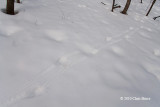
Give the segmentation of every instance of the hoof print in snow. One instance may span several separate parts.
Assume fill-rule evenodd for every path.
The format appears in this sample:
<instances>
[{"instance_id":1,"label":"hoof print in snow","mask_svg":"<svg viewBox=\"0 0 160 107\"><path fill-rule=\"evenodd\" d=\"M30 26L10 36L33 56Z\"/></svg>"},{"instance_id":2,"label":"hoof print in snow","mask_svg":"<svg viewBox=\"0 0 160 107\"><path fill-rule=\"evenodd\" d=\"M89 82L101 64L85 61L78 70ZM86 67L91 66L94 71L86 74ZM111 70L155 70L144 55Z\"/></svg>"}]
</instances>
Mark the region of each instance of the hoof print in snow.
<instances>
[{"instance_id":1,"label":"hoof print in snow","mask_svg":"<svg viewBox=\"0 0 160 107\"><path fill-rule=\"evenodd\" d=\"M128 39L131 37L128 35L127 35L123 38Z\"/></svg>"},{"instance_id":2,"label":"hoof print in snow","mask_svg":"<svg viewBox=\"0 0 160 107\"><path fill-rule=\"evenodd\" d=\"M129 30L134 30L134 28L133 27L129 27Z\"/></svg>"},{"instance_id":3,"label":"hoof print in snow","mask_svg":"<svg viewBox=\"0 0 160 107\"><path fill-rule=\"evenodd\" d=\"M154 52L155 57L156 56L160 56L160 50L155 49Z\"/></svg>"},{"instance_id":4,"label":"hoof print in snow","mask_svg":"<svg viewBox=\"0 0 160 107\"><path fill-rule=\"evenodd\" d=\"M64 56L62 57L58 60L59 61L57 62L63 66L68 66L70 63L67 57Z\"/></svg>"},{"instance_id":5,"label":"hoof print in snow","mask_svg":"<svg viewBox=\"0 0 160 107\"><path fill-rule=\"evenodd\" d=\"M45 91L45 87L41 86L39 86L35 88L26 93L26 97L24 97L29 99L30 98L34 98L34 97L42 95Z\"/></svg>"},{"instance_id":6,"label":"hoof print in snow","mask_svg":"<svg viewBox=\"0 0 160 107\"><path fill-rule=\"evenodd\" d=\"M77 44L81 51L86 54L90 55L94 55L98 53L99 51L99 50L94 48L87 44Z\"/></svg>"},{"instance_id":7,"label":"hoof print in snow","mask_svg":"<svg viewBox=\"0 0 160 107\"><path fill-rule=\"evenodd\" d=\"M78 60L80 56L78 55L80 55L78 51L76 51L74 52L64 56L62 56L58 59L58 63L62 66L65 67L69 67L70 66L77 61L78 61Z\"/></svg>"},{"instance_id":8,"label":"hoof print in snow","mask_svg":"<svg viewBox=\"0 0 160 107\"><path fill-rule=\"evenodd\" d=\"M57 30L47 30L45 31L48 38L53 40L59 42L65 41L67 38L65 34L65 33L62 32Z\"/></svg>"},{"instance_id":9,"label":"hoof print in snow","mask_svg":"<svg viewBox=\"0 0 160 107\"><path fill-rule=\"evenodd\" d=\"M108 42L112 40L112 37L106 37L106 41Z\"/></svg>"},{"instance_id":10,"label":"hoof print in snow","mask_svg":"<svg viewBox=\"0 0 160 107\"><path fill-rule=\"evenodd\" d=\"M76 51L71 53L70 53L66 55L62 56L58 59L58 63L61 67L66 68L70 67L86 59L86 55L85 55L78 51Z\"/></svg>"},{"instance_id":11,"label":"hoof print in snow","mask_svg":"<svg viewBox=\"0 0 160 107\"><path fill-rule=\"evenodd\" d=\"M78 7L82 8L86 8L88 6L84 5L80 5L79 3Z\"/></svg>"},{"instance_id":12,"label":"hoof print in snow","mask_svg":"<svg viewBox=\"0 0 160 107\"><path fill-rule=\"evenodd\" d=\"M125 53L124 52L120 47L113 47L111 48L113 52L119 56L124 56Z\"/></svg>"}]
</instances>

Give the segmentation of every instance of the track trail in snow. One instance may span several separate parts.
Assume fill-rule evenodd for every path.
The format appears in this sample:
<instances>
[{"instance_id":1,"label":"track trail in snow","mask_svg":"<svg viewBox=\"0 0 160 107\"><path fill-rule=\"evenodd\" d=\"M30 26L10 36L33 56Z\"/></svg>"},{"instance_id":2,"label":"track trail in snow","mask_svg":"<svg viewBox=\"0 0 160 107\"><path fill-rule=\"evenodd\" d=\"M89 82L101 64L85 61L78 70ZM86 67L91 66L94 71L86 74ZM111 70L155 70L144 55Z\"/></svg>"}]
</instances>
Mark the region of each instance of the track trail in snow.
<instances>
[{"instance_id":1,"label":"track trail in snow","mask_svg":"<svg viewBox=\"0 0 160 107\"><path fill-rule=\"evenodd\" d=\"M6 107L19 101L22 100L36 97L36 96L41 94L41 90L42 91L43 94L43 88L44 90L47 88L51 81L51 79L53 83L53 77L56 82L56 79L61 75L68 69L80 63L81 63L90 58L91 57L85 56L89 54L94 55L95 55L108 47L116 44L124 40L131 39L134 34L140 30L141 30L141 27L137 28L134 28L130 27L130 28L119 35L117 36L106 38L106 45L104 46L98 47L100 48L95 49L91 46L87 45L87 44L82 46L78 45L78 46L80 49L80 51L70 53L70 54L63 56L55 63L51 64L45 69L40 72L39 73L36 77L29 81L25 83L24 82L23 88L20 89L22 90L18 90L15 95L11 97L7 100L1 103L1 105L2 107ZM114 49L116 50L114 51L118 53L116 54L119 54L119 50ZM146 52L144 49L139 48L141 51ZM130 42L131 44L136 46L136 44L134 44L131 42ZM58 64L58 67L55 66ZM37 90L40 90L40 91L37 92ZM84 54L85 52L86 54L86 55ZM156 51L155 53L157 53Z\"/></svg>"},{"instance_id":2,"label":"track trail in snow","mask_svg":"<svg viewBox=\"0 0 160 107\"><path fill-rule=\"evenodd\" d=\"M42 93L37 93L37 89L38 91L40 86L41 89L41 87L45 89L46 88L48 87L49 83L53 82L54 79L56 81L59 77L60 75L64 75L63 74L66 70L79 63L85 60L86 60L85 56L84 56L77 58L75 57L77 56L81 56L81 53L79 52L75 52L71 53L67 55L63 56L54 64L52 64L46 68L46 69L42 71L33 79L24 84L24 87L20 90L19 90L16 92L17 94L11 97L7 100L1 103L1 105L2 107L6 107L19 101L24 99L33 98ZM56 64L59 67L55 67ZM73 60L75 61L72 61ZM72 63L73 62L75 63Z\"/></svg>"},{"instance_id":3,"label":"track trail in snow","mask_svg":"<svg viewBox=\"0 0 160 107\"><path fill-rule=\"evenodd\" d=\"M144 53L148 53L149 52L144 49L143 49L132 42L132 37L134 34L144 28L141 27L137 28L130 27L130 28L119 35L112 37L106 37L106 44L107 45L103 46L102 45L97 48L95 48L92 46L88 44L80 45L81 44L76 44L79 51L77 51L71 52L63 56L59 57L59 59L55 62L52 63L47 67L43 70L38 73L35 78L34 78L30 80L25 83L24 84L20 90L17 90L15 95L11 95L10 98L0 103L0 106L3 107L8 107L12 104L14 104L22 100L25 100L39 96L43 94L47 91L47 88L51 83L52 82L56 81L59 77L63 75L63 73L67 71L67 69L69 69L79 64L84 62L90 58L89 56L95 56L102 51L107 48L121 42L125 40L128 41L129 44L131 44ZM61 13L62 17L62 20L65 20L66 17L63 11L59 5L57 3L57 7ZM114 52L118 54L124 54L122 53L120 48L113 48ZM156 56L160 56L160 51L155 49L154 51L154 55ZM81 4L77 5L82 8L86 8L86 5L79 5ZM54 40L63 42L63 40L61 41L60 39L54 38L53 37ZM58 0L58 2L65 2L62 0ZM82 1L86 3L88 2L84 1ZM154 59L156 58L152 57L154 61ZM47 34L50 35L50 34L51 33ZM43 3L46 1L42 2Z\"/></svg>"},{"instance_id":4,"label":"track trail in snow","mask_svg":"<svg viewBox=\"0 0 160 107\"><path fill-rule=\"evenodd\" d=\"M55 81L56 81L61 74L62 76L64 72L68 69L80 63L84 62L84 61L89 59L90 57L87 56L89 54L93 56L94 55L95 55L108 47L120 42L123 40L127 39L129 37L127 36L131 36L132 35L139 30L141 29L139 28L135 29L133 28L129 28L131 29L127 30L118 36L117 36L113 38L109 41L107 43L105 46L101 46L100 48L96 49L92 48L92 46L86 45L88 44L78 47L82 50L81 51L73 52L67 55L60 57L58 61L55 63L49 65L46 69L41 71L35 78L29 81L24 84L22 89L16 92L17 94L11 97L7 100L1 103L2 107L6 107L19 101L22 100L30 98L32 98L36 97L36 96L41 94L41 93L38 93L37 95L37 90L41 90L38 88L42 88L42 94L43 94L43 89L46 89L51 82L53 82L53 77ZM58 68L55 66L58 65ZM115 51L118 52L119 55L118 49L117 51ZM86 55L85 54L86 52Z\"/></svg>"}]
</instances>

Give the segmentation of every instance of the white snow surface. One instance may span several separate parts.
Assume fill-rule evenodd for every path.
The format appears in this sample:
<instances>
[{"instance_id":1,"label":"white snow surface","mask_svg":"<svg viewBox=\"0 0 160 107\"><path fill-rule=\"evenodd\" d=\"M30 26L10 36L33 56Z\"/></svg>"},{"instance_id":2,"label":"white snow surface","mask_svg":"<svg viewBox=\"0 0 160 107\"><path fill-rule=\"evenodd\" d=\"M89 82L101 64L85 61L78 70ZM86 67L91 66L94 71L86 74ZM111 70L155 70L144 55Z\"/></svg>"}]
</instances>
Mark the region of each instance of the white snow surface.
<instances>
[{"instance_id":1,"label":"white snow surface","mask_svg":"<svg viewBox=\"0 0 160 107\"><path fill-rule=\"evenodd\" d=\"M157 1L148 17L145 16L150 0L144 0L142 5L139 0L133 0L128 11L128 15L124 15L120 13L125 5L126 0L117 0L115 1L123 7L116 9L112 13L111 11L112 0L23 0L21 4L14 4L19 13L13 16L0 12L0 107L160 107L160 23L159 19L153 21L152 17L160 15L160 1ZM120 97L144 97L149 98L152 100L142 101L126 101L120 100ZM2 10L6 5L6 0L0 0L0 7ZM103 2L107 5L104 5L100 2Z\"/></svg>"}]
</instances>

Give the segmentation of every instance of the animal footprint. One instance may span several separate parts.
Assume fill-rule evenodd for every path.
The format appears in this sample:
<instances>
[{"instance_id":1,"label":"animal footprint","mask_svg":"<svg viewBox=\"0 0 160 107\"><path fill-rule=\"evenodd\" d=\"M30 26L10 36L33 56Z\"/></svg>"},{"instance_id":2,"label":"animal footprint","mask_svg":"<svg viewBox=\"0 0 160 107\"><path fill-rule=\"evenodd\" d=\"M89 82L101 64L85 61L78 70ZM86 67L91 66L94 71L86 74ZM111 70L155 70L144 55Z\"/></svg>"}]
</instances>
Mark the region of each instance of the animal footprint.
<instances>
[{"instance_id":1,"label":"animal footprint","mask_svg":"<svg viewBox=\"0 0 160 107\"><path fill-rule=\"evenodd\" d=\"M37 87L34 89L33 89L26 93L25 98L33 98L37 96L42 95L45 91L46 88L43 86L39 86Z\"/></svg>"},{"instance_id":2,"label":"animal footprint","mask_svg":"<svg viewBox=\"0 0 160 107\"><path fill-rule=\"evenodd\" d=\"M78 46L81 50L83 52L87 54L91 54L94 55L98 53L100 51L98 49L94 48L91 46L87 44L77 44Z\"/></svg>"},{"instance_id":3,"label":"animal footprint","mask_svg":"<svg viewBox=\"0 0 160 107\"><path fill-rule=\"evenodd\" d=\"M62 56L59 58L58 63L64 67L69 67L75 64L83 59L85 57L78 51L76 51L67 55Z\"/></svg>"},{"instance_id":4,"label":"animal footprint","mask_svg":"<svg viewBox=\"0 0 160 107\"><path fill-rule=\"evenodd\" d=\"M160 50L156 49L154 51L154 55L156 56L160 56Z\"/></svg>"},{"instance_id":5,"label":"animal footprint","mask_svg":"<svg viewBox=\"0 0 160 107\"><path fill-rule=\"evenodd\" d=\"M54 40L58 42L61 42L67 39L67 38L64 32L56 30L47 30L45 31L47 36L49 37L47 38Z\"/></svg>"},{"instance_id":6,"label":"animal footprint","mask_svg":"<svg viewBox=\"0 0 160 107\"><path fill-rule=\"evenodd\" d=\"M124 49L122 49L119 47L112 46L114 47L111 48L114 53L118 55L123 56L125 54L123 50Z\"/></svg>"},{"instance_id":7,"label":"animal footprint","mask_svg":"<svg viewBox=\"0 0 160 107\"><path fill-rule=\"evenodd\" d=\"M112 37L106 37L106 41L108 42L112 40Z\"/></svg>"},{"instance_id":8,"label":"animal footprint","mask_svg":"<svg viewBox=\"0 0 160 107\"><path fill-rule=\"evenodd\" d=\"M88 6L79 4L78 7L83 8L87 7Z\"/></svg>"}]
</instances>

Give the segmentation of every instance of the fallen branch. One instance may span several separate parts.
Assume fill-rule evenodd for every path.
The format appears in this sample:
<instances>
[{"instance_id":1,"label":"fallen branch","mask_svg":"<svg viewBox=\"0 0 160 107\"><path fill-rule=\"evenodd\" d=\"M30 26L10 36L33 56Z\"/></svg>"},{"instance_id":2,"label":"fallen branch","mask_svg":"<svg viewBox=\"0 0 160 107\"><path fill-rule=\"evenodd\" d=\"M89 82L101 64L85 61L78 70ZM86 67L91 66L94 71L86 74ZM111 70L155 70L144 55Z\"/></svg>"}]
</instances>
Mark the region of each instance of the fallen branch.
<instances>
[{"instance_id":1,"label":"fallen branch","mask_svg":"<svg viewBox=\"0 0 160 107\"><path fill-rule=\"evenodd\" d=\"M152 18L155 20L160 17L160 16L158 16L156 17Z\"/></svg>"},{"instance_id":2,"label":"fallen branch","mask_svg":"<svg viewBox=\"0 0 160 107\"><path fill-rule=\"evenodd\" d=\"M104 5L107 5L103 2L100 2Z\"/></svg>"}]
</instances>

